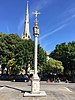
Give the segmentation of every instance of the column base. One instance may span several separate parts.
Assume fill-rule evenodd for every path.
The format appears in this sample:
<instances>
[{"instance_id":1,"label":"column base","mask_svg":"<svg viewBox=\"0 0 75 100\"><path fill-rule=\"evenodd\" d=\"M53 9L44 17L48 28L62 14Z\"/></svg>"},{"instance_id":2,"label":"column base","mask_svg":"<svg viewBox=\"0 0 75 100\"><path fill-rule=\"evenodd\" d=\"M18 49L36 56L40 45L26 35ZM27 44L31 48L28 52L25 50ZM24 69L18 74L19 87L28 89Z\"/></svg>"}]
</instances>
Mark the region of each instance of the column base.
<instances>
[{"instance_id":1,"label":"column base","mask_svg":"<svg viewBox=\"0 0 75 100\"><path fill-rule=\"evenodd\" d=\"M46 95L45 91L39 91L39 93L31 93L25 92L23 96L26 97L45 97Z\"/></svg>"},{"instance_id":2,"label":"column base","mask_svg":"<svg viewBox=\"0 0 75 100\"><path fill-rule=\"evenodd\" d=\"M38 76L39 75L34 75L31 82L31 92L34 94L38 93L39 95L40 87L40 80Z\"/></svg>"},{"instance_id":3,"label":"column base","mask_svg":"<svg viewBox=\"0 0 75 100\"><path fill-rule=\"evenodd\" d=\"M46 95L45 91L40 91L40 80L38 76L39 75L34 75L31 82L31 92L29 93L30 92L25 92L23 96L26 97L42 97L46 96Z\"/></svg>"}]
</instances>

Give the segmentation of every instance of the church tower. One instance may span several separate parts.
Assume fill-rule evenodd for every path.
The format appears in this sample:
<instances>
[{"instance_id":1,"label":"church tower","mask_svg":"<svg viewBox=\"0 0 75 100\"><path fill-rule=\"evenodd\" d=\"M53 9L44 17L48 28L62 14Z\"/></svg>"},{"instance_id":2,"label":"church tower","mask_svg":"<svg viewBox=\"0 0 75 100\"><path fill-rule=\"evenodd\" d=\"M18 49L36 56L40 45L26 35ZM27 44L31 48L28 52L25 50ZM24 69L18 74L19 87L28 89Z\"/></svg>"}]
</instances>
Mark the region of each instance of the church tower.
<instances>
[{"instance_id":1,"label":"church tower","mask_svg":"<svg viewBox=\"0 0 75 100\"><path fill-rule=\"evenodd\" d=\"M29 26L29 18L28 5L28 0L27 2L26 13L24 25L24 31L22 37L23 40L26 40L24 39L29 40L30 39L30 35Z\"/></svg>"}]
</instances>

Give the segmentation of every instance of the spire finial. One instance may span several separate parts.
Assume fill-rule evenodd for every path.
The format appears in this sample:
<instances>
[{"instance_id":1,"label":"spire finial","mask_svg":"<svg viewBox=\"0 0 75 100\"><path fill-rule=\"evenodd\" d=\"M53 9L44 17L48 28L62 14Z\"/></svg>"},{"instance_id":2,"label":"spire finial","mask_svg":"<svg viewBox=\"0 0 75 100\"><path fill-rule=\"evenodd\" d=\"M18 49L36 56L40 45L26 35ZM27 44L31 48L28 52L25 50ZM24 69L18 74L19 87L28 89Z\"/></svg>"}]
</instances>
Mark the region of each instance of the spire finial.
<instances>
[{"instance_id":1,"label":"spire finial","mask_svg":"<svg viewBox=\"0 0 75 100\"><path fill-rule=\"evenodd\" d=\"M28 6L28 2L30 1L27 0L27 4Z\"/></svg>"},{"instance_id":2,"label":"spire finial","mask_svg":"<svg viewBox=\"0 0 75 100\"><path fill-rule=\"evenodd\" d=\"M29 1L27 0L27 4Z\"/></svg>"}]
</instances>

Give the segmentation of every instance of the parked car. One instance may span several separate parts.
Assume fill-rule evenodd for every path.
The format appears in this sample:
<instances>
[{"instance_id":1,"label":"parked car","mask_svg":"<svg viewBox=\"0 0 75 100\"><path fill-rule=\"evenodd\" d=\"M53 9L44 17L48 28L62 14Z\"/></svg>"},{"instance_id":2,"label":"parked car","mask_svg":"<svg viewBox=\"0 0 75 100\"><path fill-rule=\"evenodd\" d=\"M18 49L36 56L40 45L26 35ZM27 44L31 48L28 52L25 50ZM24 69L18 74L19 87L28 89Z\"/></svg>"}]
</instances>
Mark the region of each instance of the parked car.
<instances>
[{"instance_id":1,"label":"parked car","mask_svg":"<svg viewBox=\"0 0 75 100\"><path fill-rule=\"evenodd\" d=\"M9 81L9 75L7 75L3 74L5 75L0 75L0 80L7 81Z\"/></svg>"},{"instance_id":2,"label":"parked car","mask_svg":"<svg viewBox=\"0 0 75 100\"><path fill-rule=\"evenodd\" d=\"M28 75L24 74L26 75L18 75L12 76L11 80L14 82L28 82L29 80L29 79Z\"/></svg>"},{"instance_id":3,"label":"parked car","mask_svg":"<svg viewBox=\"0 0 75 100\"><path fill-rule=\"evenodd\" d=\"M75 83L75 76L74 74L71 78L71 82L74 83Z\"/></svg>"}]
</instances>

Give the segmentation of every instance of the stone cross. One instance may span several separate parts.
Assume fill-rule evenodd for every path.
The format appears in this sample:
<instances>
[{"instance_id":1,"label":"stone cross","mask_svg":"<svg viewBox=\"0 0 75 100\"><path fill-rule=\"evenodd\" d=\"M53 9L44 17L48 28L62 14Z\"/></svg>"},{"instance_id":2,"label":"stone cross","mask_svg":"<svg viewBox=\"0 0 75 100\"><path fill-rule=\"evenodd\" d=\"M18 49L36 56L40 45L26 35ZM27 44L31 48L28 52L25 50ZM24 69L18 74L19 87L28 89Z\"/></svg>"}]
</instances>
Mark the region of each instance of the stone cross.
<instances>
[{"instance_id":1,"label":"stone cross","mask_svg":"<svg viewBox=\"0 0 75 100\"><path fill-rule=\"evenodd\" d=\"M37 19L37 16L41 13L36 11L31 14L34 14Z\"/></svg>"}]
</instances>

